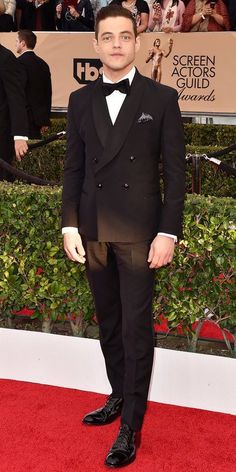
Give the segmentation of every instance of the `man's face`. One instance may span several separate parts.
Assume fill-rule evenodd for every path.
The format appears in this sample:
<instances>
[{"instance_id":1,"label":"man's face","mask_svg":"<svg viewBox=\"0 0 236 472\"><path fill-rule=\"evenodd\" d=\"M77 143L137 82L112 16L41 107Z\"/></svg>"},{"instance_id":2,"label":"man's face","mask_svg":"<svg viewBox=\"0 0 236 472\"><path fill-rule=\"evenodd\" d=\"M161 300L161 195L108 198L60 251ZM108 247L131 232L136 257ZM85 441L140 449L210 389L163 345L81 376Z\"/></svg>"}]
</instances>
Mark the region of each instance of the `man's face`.
<instances>
[{"instance_id":1,"label":"man's face","mask_svg":"<svg viewBox=\"0 0 236 472\"><path fill-rule=\"evenodd\" d=\"M154 45L154 46L158 48L160 45L160 40L158 39L156 39Z\"/></svg>"},{"instance_id":2,"label":"man's face","mask_svg":"<svg viewBox=\"0 0 236 472\"><path fill-rule=\"evenodd\" d=\"M95 50L98 54L100 59L103 64L104 73L109 76L109 74L120 73L121 76L126 74L130 69L134 61L136 52L139 50L140 45L139 38L135 38L132 21L127 18L121 17L110 17L99 22L98 39L93 41Z\"/></svg>"},{"instance_id":3,"label":"man's face","mask_svg":"<svg viewBox=\"0 0 236 472\"><path fill-rule=\"evenodd\" d=\"M22 43L19 38L18 34L17 33L16 42L16 52L19 54L21 54L22 50Z\"/></svg>"}]
</instances>

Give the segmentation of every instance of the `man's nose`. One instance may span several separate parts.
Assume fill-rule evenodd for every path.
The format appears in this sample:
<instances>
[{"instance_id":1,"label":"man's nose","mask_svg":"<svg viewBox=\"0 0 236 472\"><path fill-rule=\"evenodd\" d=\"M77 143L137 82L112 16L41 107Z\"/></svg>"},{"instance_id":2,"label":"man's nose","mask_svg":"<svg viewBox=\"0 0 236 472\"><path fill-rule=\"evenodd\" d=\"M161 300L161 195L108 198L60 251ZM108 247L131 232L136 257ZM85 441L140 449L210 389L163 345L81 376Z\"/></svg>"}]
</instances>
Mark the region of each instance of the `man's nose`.
<instances>
[{"instance_id":1,"label":"man's nose","mask_svg":"<svg viewBox=\"0 0 236 472\"><path fill-rule=\"evenodd\" d=\"M119 37L115 38L113 40L113 47L118 48L122 47L121 46L121 42Z\"/></svg>"}]
</instances>

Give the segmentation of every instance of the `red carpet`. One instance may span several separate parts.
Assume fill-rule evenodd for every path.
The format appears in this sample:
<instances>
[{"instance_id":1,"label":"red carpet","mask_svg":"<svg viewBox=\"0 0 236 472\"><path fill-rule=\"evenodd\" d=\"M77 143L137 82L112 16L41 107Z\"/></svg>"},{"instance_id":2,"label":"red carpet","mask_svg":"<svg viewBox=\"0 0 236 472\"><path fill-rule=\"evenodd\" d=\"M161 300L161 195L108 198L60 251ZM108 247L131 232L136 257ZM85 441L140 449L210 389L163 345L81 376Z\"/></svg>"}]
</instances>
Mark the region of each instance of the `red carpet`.
<instances>
[{"instance_id":1,"label":"red carpet","mask_svg":"<svg viewBox=\"0 0 236 472\"><path fill-rule=\"evenodd\" d=\"M97 472L109 470L103 464L105 455L116 436L119 424L118 418L113 424L102 427L89 427L81 424L81 419L85 413L101 405L104 399L103 395L82 392L74 390L14 381L0 380L1 393L0 398L1 421L0 426L0 472ZM143 428L141 442L136 461L125 469L131 472L236 472L236 417L234 416L149 402Z\"/></svg>"},{"instance_id":2,"label":"red carpet","mask_svg":"<svg viewBox=\"0 0 236 472\"><path fill-rule=\"evenodd\" d=\"M226 329L222 330L218 324L214 321L210 320L205 320L202 325L199 335L199 339L206 339L220 341L224 341L223 330L229 342L234 342L234 338L233 334ZM159 323L154 325L155 332L160 334L164 334L169 332L168 323L166 318L162 314L159 317ZM181 325L177 325L176 332L171 334L185 335ZM192 323L192 329L195 330L197 326L198 322Z\"/></svg>"}]
</instances>

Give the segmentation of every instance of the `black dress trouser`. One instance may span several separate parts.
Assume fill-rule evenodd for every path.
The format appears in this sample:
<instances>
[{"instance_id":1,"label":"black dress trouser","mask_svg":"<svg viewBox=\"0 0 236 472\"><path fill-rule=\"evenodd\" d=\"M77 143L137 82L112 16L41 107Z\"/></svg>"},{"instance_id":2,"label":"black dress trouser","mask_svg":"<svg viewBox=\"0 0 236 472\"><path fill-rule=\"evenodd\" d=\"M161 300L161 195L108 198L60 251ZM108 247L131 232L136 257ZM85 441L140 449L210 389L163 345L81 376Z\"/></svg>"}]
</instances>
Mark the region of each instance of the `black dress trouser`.
<instances>
[{"instance_id":1,"label":"black dress trouser","mask_svg":"<svg viewBox=\"0 0 236 472\"><path fill-rule=\"evenodd\" d=\"M145 412L153 360L154 345L152 307L154 276L154 271L149 268L147 261L150 245L150 241L134 243L110 243L89 241L85 242L87 274L95 304L96 314L99 324L101 346L105 360L107 373L112 389L112 395L125 398L121 418L122 423L126 423L135 431L140 430Z\"/></svg>"}]
</instances>

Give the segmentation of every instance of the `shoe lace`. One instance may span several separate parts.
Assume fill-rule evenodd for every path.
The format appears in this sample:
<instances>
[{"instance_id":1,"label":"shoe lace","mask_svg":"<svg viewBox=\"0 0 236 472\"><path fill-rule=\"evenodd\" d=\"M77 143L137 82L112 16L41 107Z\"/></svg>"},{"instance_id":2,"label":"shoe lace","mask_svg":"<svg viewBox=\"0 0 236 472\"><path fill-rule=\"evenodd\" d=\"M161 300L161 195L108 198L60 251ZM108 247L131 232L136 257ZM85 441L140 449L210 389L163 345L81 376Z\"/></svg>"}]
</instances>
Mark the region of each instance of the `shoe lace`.
<instances>
[{"instance_id":1,"label":"shoe lace","mask_svg":"<svg viewBox=\"0 0 236 472\"><path fill-rule=\"evenodd\" d=\"M105 410L109 413L114 407L114 400L115 400L117 399L111 396L110 395L106 401L104 408L104 410Z\"/></svg>"},{"instance_id":2,"label":"shoe lace","mask_svg":"<svg viewBox=\"0 0 236 472\"><path fill-rule=\"evenodd\" d=\"M121 426L120 429L120 431L116 440L112 448L113 449L119 449L121 448L127 450L129 449L129 443L131 435L131 431L126 428L125 426Z\"/></svg>"}]
</instances>

